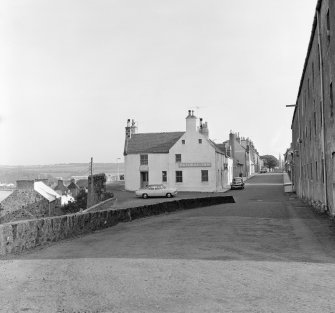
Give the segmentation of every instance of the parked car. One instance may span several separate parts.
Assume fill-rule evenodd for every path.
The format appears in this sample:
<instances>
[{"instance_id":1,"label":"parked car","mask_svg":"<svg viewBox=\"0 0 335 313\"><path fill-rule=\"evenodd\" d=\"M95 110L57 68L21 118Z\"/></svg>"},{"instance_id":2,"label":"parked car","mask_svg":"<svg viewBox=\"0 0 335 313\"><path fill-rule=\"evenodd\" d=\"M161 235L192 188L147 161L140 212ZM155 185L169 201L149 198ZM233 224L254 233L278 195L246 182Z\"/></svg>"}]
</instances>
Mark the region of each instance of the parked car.
<instances>
[{"instance_id":1,"label":"parked car","mask_svg":"<svg viewBox=\"0 0 335 313\"><path fill-rule=\"evenodd\" d=\"M139 197L145 198L152 197L165 197L169 198L177 195L177 191L176 188L168 188L165 186L161 184L156 184L158 185L148 185L147 187L139 189L140 190L135 191L136 196Z\"/></svg>"},{"instance_id":2,"label":"parked car","mask_svg":"<svg viewBox=\"0 0 335 313\"><path fill-rule=\"evenodd\" d=\"M235 177L234 179L233 177L233 180L231 184L231 188L232 190L235 189L244 189L244 183L243 178L239 177Z\"/></svg>"},{"instance_id":3,"label":"parked car","mask_svg":"<svg viewBox=\"0 0 335 313\"><path fill-rule=\"evenodd\" d=\"M262 168L260 171L260 173L266 173L269 171L265 168Z\"/></svg>"}]
</instances>

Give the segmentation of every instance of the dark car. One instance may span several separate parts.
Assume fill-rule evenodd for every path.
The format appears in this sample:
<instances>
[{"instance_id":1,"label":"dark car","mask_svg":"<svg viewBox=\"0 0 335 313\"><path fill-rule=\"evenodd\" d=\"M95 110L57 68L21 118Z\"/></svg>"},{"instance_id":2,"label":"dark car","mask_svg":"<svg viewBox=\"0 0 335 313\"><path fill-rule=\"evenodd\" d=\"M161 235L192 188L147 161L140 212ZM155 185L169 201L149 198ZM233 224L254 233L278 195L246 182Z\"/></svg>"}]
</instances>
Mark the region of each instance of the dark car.
<instances>
[{"instance_id":1,"label":"dark car","mask_svg":"<svg viewBox=\"0 0 335 313\"><path fill-rule=\"evenodd\" d=\"M233 177L233 180L231 184L231 189L244 189L244 183L243 178L239 177L235 177L234 179Z\"/></svg>"}]
</instances>

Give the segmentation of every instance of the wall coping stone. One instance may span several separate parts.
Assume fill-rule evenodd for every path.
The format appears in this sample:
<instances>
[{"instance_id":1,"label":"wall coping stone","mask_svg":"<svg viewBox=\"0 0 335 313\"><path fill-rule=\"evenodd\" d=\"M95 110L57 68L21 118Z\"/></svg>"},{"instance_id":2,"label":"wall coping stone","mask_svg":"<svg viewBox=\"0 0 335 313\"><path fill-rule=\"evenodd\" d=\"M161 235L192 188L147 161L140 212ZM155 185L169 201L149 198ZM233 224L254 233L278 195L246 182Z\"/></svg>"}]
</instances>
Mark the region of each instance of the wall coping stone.
<instances>
[{"instance_id":1,"label":"wall coping stone","mask_svg":"<svg viewBox=\"0 0 335 313\"><path fill-rule=\"evenodd\" d=\"M190 209L227 203L235 203L233 196L216 196L210 197L183 199L127 208L110 208L99 211L95 211L79 212L66 215L40 218L31 220L23 220L0 225L0 256L11 254L15 254L54 242L84 234L91 233L95 231L113 226L121 222L129 222L136 219Z\"/></svg>"}]
</instances>

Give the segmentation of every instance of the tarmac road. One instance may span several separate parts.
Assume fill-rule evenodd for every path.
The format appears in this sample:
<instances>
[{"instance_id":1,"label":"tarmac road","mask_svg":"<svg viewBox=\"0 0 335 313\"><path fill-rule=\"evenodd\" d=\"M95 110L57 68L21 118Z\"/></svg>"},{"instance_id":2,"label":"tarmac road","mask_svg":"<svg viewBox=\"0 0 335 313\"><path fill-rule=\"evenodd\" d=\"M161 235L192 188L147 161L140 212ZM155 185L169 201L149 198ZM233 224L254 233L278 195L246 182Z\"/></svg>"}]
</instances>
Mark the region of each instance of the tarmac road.
<instances>
[{"instance_id":1,"label":"tarmac road","mask_svg":"<svg viewBox=\"0 0 335 313\"><path fill-rule=\"evenodd\" d=\"M188 312L331 312L335 312L335 227L327 217L314 214L312 210L290 194L283 194L282 174L262 174L249 179L245 190L227 192L235 197L236 203L208 207L148 218L118 225L112 228L79 238L66 241L22 255L0 260L0 312Z\"/></svg>"}]
</instances>

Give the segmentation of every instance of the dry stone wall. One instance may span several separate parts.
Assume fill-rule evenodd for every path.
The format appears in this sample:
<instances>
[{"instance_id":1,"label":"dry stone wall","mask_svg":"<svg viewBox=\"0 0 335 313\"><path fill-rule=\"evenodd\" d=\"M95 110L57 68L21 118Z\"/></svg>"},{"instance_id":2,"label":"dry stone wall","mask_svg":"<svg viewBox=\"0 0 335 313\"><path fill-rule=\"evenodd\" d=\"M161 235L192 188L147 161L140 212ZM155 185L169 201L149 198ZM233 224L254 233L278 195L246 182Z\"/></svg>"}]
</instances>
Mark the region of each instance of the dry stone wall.
<instances>
[{"instance_id":1,"label":"dry stone wall","mask_svg":"<svg viewBox=\"0 0 335 313\"><path fill-rule=\"evenodd\" d=\"M61 200L57 199L51 203L37 192L33 190L14 190L13 193L0 203L0 224L5 223L16 220L27 219L34 219L56 214L58 212L61 205Z\"/></svg>"},{"instance_id":2,"label":"dry stone wall","mask_svg":"<svg viewBox=\"0 0 335 313\"><path fill-rule=\"evenodd\" d=\"M225 203L234 203L233 196L220 196L218 197L210 197L191 199L184 199L155 204L129 208L119 209L113 209L83 213L78 213L69 215L14 222L0 225L0 255L4 255L12 253L18 253L53 242L79 235L88 233L113 226L121 222L128 222L135 219L166 213Z\"/></svg>"}]
</instances>

